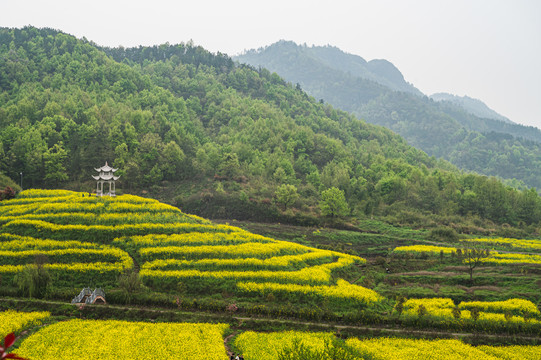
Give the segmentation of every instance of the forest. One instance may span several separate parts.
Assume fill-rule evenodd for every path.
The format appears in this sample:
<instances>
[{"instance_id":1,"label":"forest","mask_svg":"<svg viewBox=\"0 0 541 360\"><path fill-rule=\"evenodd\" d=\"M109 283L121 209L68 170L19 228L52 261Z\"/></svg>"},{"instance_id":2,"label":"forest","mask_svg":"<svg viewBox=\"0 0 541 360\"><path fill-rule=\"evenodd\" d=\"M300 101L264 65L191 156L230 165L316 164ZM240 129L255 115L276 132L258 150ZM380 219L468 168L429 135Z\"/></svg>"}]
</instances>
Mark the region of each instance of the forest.
<instances>
[{"instance_id":1,"label":"forest","mask_svg":"<svg viewBox=\"0 0 541 360\"><path fill-rule=\"evenodd\" d=\"M213 54L192 43L131 48L105 48L85 39L80 39L56 30L27 27L22 29L0 28L0 172L17 182L22 172L22 188L62 188L91 192L96 186L90 175L106 161L117 169L122 178L116 192L152 195L180 207L186 212L214 218L224 217L316 224L326 221L353 221L360 218L380 217L399 223L425 227L450 226L462 232L484 231L496 227L527 233L536 233L541 219L541 200L535 189L517 189L504 184L498 179L461 171L448 162L432 157L408 144L402 137L380 126L373 125L309 96L302 88L265 69L236 63L224 54ZM484 141L494 135L486 134L478 137L479 149L465 148L460 150L464 159L495 167L493 143ZM522 150L512 138L501 142L518 156ZM536 178L535 163L522 162Z\"/></svg>"},{"instance_id":2,"label":"forest","mask_svg":"<svg viewBox=\"0 0 541 360\"><path fill-rule=\"evenodd\" d=\"M399 70L386 60L372 60L368 62L358 56L345 53L336 47L299 45L288 41L280 41L267 47L249 51L236 57L237 61L267 68L278 73L290 82L299 83L302 88L317 99L321 99L370 123L384 126L403 136L411 145L424 151L431 156L445 159L461 169L506 179L515 186L524 185L541 189L541 132L538 128L473 115L464 108L449 101L436 101L424 95L405 80Z\"/></svg>"}]
</instances>

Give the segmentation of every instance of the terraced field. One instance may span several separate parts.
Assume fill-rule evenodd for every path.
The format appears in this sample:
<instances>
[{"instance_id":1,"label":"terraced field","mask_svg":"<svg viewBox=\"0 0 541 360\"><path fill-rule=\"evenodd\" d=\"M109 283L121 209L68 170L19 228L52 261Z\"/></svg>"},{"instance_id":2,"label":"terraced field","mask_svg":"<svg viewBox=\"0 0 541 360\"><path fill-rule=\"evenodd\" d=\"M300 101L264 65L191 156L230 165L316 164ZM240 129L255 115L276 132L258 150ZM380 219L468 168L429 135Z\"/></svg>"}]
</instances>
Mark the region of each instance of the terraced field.
<instances>
[{"instance_id":1,"label":"terraced field","mask_svg":"<svg viewBox=\"0 0 541 360\"><path fill-rule=\"evenodd\" d=\"M373 291L345 281L336 276L336 272L364 264L365 260L359 257L326 250L322 250L253 234L232 226L211 224L208 220L182 213L179 209L148 199L127 195L110 198L89 197L84 194L67 191L26 190L15 199L0 203L0 272L6 280L12 279L27 266L32 265L38 256L42 257L43 266L53 274L53 283L57 288L98 287L107 288L114 287L121 273L131 270L137 271L144 284L156 291L179 294L179 283L185 296L197 296L212 293L228 292L253 299L270 293L287 295L319 301L331 299L341 305L374 303L383 299Z\"/></svg>"},{"instance_id":2,"label":"terraced field","mask_svg":"<svg viewBox=\"0 0 541 360\"><path fill-rule=\"evenodd\" d=\"M151 305L156 296L168 298L169 307L189 302L192 309L203 300L218 301L216 307L197 308L222 312L244 306L248 315L259 309L263 315L296 316L301 321L318 309L338 321L346 314L351 321L384 321L412 328L418 327L496 333L535 335L541 333L541 315L535 303L518 297L501 301L457 301L448 297L395 300L384 297L373 290L359 285L370 266L360 257L254 234L233 226L215 224L154 200L128 195L98 198L71 191L26 190L13 200L0 202L0 291L12 296L17 276L40 265L51 274L54 291L47 293L48 298L58 299L58 294L76 295L81 287L102 287L111 295L117 290L120 275L132 272L142 281ZM25 328L34 332L17 343L15 351L29 359L70 358L86 346L104 359L142 357L170 359L183 358L191 351L210 359L227 359L224 336L230 332L228 325L132 322L113 320L67 320L63 317L53 317L47 312L18 313L10 311L0 314L1 332L21 334ZM298 352L308 352L319 358L340 353L348 358L389 359L407 359L421 352L435 359L446 359L451 352L458 359L536 359L540 348L531 346L513 347L471 346L456 340L424 340L381 338L370 339L338 338L332 333L294 332L280 333L237 332L230 344L248 359L259 359L297 358ZM536 261L537 240L479 239L474 241L494 244L501 253L492 252L490 266L508 265L511 257ZM436 258L456 253L456 247L416 247L395 248L393 254L405 253ZM522 249L521 253L510 254L501 248ZM101 332L104 340L94 344L96 332ZM278 307L278 312L262 311L270 305ZM52 324L35 331L44 322ZM135 332L141 340L132 340Z\"/></svg>"}]
</instances>

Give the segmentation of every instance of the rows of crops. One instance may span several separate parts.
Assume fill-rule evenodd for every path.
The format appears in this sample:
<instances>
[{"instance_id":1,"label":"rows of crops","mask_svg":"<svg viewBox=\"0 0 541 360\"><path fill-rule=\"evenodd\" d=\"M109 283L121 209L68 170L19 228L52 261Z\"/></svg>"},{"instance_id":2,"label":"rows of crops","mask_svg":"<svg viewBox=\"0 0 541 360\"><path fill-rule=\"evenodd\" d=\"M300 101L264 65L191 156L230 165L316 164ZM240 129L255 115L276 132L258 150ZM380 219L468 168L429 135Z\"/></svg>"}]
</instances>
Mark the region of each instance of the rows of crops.
<instances>
[{"instance_id":1,"label":"rows of crops","mask_svg":"<svg viewBox=\"0 0 541 360\"><path fill-rule=\"evenodd\" d=\"M113 286L120 273L139 265L139 276L146 285L160 291L175 291L181 281L188 293L199 294L225 289L249 296L275 291L280 294L285 291L312 298L350 299L367 304L381 299L371 290L339 280L333 274L337 270L365 263L363 258L331 251L318 249L256 235L228 225L215 225L204 219L182 213L179 209L152 200L129 195L99 198L80 193L68 191L27 190L20 193L16 199L0 202L0 273L12 278L39 255L46 259L44 267L53 273L60 285L76 278L74 286Z\"/></svg>"},{"instance_id":2,"label":"rows of crops","mask_svg":"<svg viewBox=\"0 0 541 360\"><path fill-rule=\"evenodd\" d=\"M76 192L62 191L30 190L22 192L16 199L0 202L0 217L3 222L0 232L0 271L6 284L39 256L47 258L43 266L53 274L57 286L67 285L71 287L115 287L121 272L138 267L140 279L151 289L177 295L180 287L184 293L194 297L228 291L249 301L273 299L310 304L332 304L336 308L357 311L360 305L369 306L386 300L374 291L341 279L339 273L366 263L363 258L333 251L318 249L253 234L230 225L216 225L198 217L184 214L178 209L152 200L129 195L99 198ZM530 325L539 322L539 314L512 313L503 320L504 313L482 308L481 318L500 323L527 321ZM403 251L430 252L434 254L451 253L457 249L419 245L405 248L396 248L395 252ZM465 321L470 318L469 309L464 308L458 317ZM492 258L500 261L511 254L500 254L502 258L495 258L493 253ZM123 220L117 224L110 223L116 216ZM404 316L418 311L406 308ZM512 254L518 256L541 256L537 255Z\"/></svg>"},{"instance_id":3,"label":"rows of crops","mask_svg":"<svg viewBox=\"0 0 541 360\"><path fill-rule=\"evenodd\" d=\"M342 359L365 359L384 360L437 359L469 360L524 359L539 359L540 346L481 346L475 347L464 343L458 340L431 340L388 338L380 338L366 339L350 338L345 341L337 340L332 333L313 333L293 331L269 333L260 333L249 331L241 334L235 338L235 344L245 356L246 360L276 360L280 355L288 359L295 359L300 354L310 354L317 359L336 358L329 355L343 354ZM339 351L333 348L339 347Z\"/></svg>"},{"instance_id":4,"label":"rows of crops","mask_svg":"<svg viewBox=\"0 0 541 360\"><path fill-rule=\"evenodd\" d=\"M75 273L81 281L93 281L98 278L112 282L123 271L133 267L133 259L124 251L115 247L93 243L76 241L62 241L3 233L0 237L0 273L15 274L33 262L36 256L46 256L47 262L43 266L54 274L58 280L69 280Z\"/></svg>"},{"instance_id":5,"label":"rows of crops","mask_svg":"<svg viewBox=\"0 0 541 360\"><path fill-rule=\"evenodd\" d=\"M480 259L480 262L494 264L541 264L541 255L534 254L512 253L501 253L497 251L489 251L489 255L487 257ZM413 245L409 246L404 246L396 247L393 251L397 253L429 254L435 255L448 254L456 254L460 255L461 249L459 248L442 246L424 245ZM533 240L527 244L530 246L536 245L541 242ZM482 239L482 243L487 243L489 239ZM521 247L523 245L517 245L517 247Z\"/></svg>"},{"instance_id":6,"label":"rows of crops","mask_svg":"<svg viewBox=\"0 0 541 360\"><path fill-rule=\"evenodd\" d=\"M402 319L412 324L424 317L441 327L467 329L476 329L485 331L496 332L505 327L519 331L526 328L537 329L541 326L541 315L536 305L529 300L514 298L503 301L468 301L456 302L449 298L432 298L428 299L409 299L403 304L397 304ZM524 251L531 251L539 240L516 240L499 238L495 239L483 239L467 239L463 242L479 245L480 249L470 250L466 248L445 246L423 245L400 246L393 249L393 254L417 257L439 258L441 263L445 263L446 259L455 258L450 262L459 261L465 264L464 269L484 267L498 269L503 265L513 265L518 266L529 265L538 266L541 262L541 255L529 253L507 253L489 249L494 246L504 245L509 247L520 248Z\"/></svg>"},{"instance_id":7,"label":"rows of crops","mask_svg":"<svg viewBox=\"0 0 541 360\"><path fill-rule=\"evenodd\" d=\"M529 251L533 251L537 252L541 251L541 241L539 240L509 239L511 238L479 238L475 239L466 239L462 241L477 244L481 244L485 246L495 246L502 245L505 247L517 249L521 249Z\"/></svg>"},{"instance_id":8,"label":"rows of crops","mask_svg":"<svg viewBox=\"0 0 541 360\"><path fill-rule=\"evenodd\" d=\"M498 324L513 323L541 324L541 321L534 317L539 317L540 313L535 304L527 300L521 299L510 299L505 301L487 302L476 301L474 302L462 302L457 305L450 298L432 298L430 299L409 299L403 305L403 316L417 317L430 316L438 318L442 321L469 322L476 321L481 328L484 323L494 323Z\"/></svg>"}]
</instances>

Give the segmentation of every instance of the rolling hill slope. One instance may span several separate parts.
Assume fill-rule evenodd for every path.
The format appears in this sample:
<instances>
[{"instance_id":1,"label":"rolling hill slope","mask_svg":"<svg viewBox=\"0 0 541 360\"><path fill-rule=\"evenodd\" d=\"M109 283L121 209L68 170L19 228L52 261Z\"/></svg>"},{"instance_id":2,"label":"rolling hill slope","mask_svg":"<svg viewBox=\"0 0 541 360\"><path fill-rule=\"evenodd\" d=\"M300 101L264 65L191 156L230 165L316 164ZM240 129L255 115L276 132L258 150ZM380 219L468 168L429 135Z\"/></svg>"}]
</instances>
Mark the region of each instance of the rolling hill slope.
<instances>
[{"instance_id":1,"label":"rolling hill slope","mask_svg":"<svg viewBox=\"0 0 541 360\"><path fill-rule=\"evenodd\" d=\"M187 215L175 208L152 200L129 195L114 197L89 197L82 193L67 191L25 190L16 199L0 202L0 238L2 293L13 294L16 290L11 281L30 264L34 264L39 254L41 265L51 273L57 294L61 294L67 289L78 293L78 288L91 287L113 288L117 283L118 277L127 271L136 271L144 284L155 292L174 295L179 293L188 298L207 299L210 294L225 292L235 295L239 301L258 303L257 294L269 292L291 294L309 299L317 304L331 300L335 312L340 309L351 311L361 305L367 305L381 301L382 297L373 291L341 279L337 273L349 272L349 277L358 272L356 265L365 264L365 260L359 257L327 250L322 250L252 234L239 228L226 225L216 225L196 216ZM42 297L46 294L35 290L34 296Z\"/></svg>"}]
</instances>

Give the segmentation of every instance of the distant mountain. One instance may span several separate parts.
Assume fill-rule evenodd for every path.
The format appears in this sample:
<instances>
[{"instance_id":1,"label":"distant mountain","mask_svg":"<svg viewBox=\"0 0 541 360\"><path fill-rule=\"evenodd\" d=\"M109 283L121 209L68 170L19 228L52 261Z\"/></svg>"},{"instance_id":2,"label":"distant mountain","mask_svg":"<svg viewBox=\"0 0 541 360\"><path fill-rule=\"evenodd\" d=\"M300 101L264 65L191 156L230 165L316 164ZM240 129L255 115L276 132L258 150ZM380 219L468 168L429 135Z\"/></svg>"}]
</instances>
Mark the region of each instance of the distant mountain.
<instances>
[{"instance_id":1,"label":"distant mountain","mask_svg":"<svg viewBox=\"0 0 541 360\"><path fill-rule=\"evenodd\" d=\"M524 126L497 119L478 116L471 112L471 107L480 108L467 101L462 102L470 105L457 104L451 101L437 101L424 95L412 85L407 83L398 69L385 60L367 61L358 56L347 54L335 47L308 47L285 41L281 41L266 47L249 51L233 59L239 62L269 69L294 84L298 84L311 95L343 110L348 111L371 123L384 126L403 136L410 144L425 151L430 155L446 159L463 169L507 179L516 179L541 190L541 132L538 128Z\"/></svg>"},{"instance_id":2,"label":"distant mountain","mask_svg":"<svg viewBox=\"0 0 541 360\"><path fill-rule=\"evenodd\" d=\"M401 72L389 61L376 59L368 62L359 56L346 53L334 46L314 46L298 45L290 41L282 40L263 49L248 51L233 58L241 63L256 64L265 64L265 67L271 71L279 73L291 82L290 78L297 78L300 85L306 85L317 80L317 78L312 80L306 78L302 72L298 72L298 67L303 67L312 74L314 69L325 72L334 70L335 75L342 74L349 77L368 80L394 90L420 95L424 95L411 84L406 82ZM370 83L364 85L369 87Z\"/></svg>"},{"instance_id":3,"label":"distant mountain","mask_svg":"<svg viewBox=\"0 0 541 360\"><path fill-rule=\"evenodd\" d=\"M487 106L485 103L480 100L476 99L466 96L461 97L447 93L436 93L430 96L430 98L436 101L446 101L457 105L461 107L468 112L480 118L485 118L497 120L505 122L511 124L516 124L510 120L506 117L501 115Z\"/></svg>"}]
</instances>

